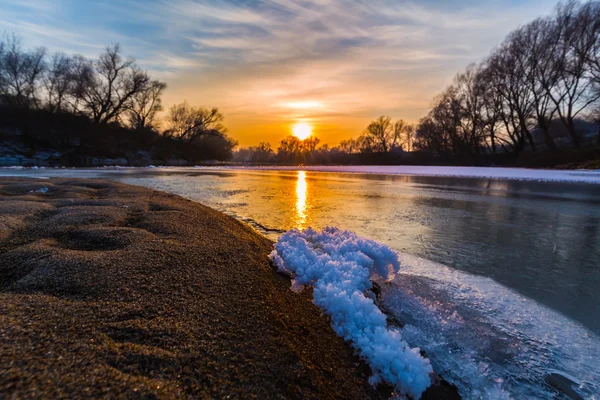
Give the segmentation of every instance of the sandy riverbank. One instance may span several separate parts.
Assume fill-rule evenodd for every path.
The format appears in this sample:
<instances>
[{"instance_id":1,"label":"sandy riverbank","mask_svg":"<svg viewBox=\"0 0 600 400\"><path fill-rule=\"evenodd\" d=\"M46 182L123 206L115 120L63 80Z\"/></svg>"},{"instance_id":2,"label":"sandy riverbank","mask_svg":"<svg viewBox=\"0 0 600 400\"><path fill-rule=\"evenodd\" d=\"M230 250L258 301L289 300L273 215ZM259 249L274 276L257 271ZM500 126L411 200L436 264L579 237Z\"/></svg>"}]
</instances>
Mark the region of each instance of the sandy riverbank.
<instances>
[{"instance_id":1,"label":"sandy riverbank","mask_svg":"<svg viewBox=\"0 0 600 400\"><path fill-rule=\"evenodd\" d=\"M0 183L0 397L34 398L83 397L143 397L344 398L388 398L390 390L374 390L367 382L370 369L357 359L349 345L334 334L326 317L312 304L309 291L299 295L289 291L290 279L274 271L267 258L273 244L243 224L212 209L167 193L99 180L37 180L1 178Z\"/></svg>"}]
</instances>

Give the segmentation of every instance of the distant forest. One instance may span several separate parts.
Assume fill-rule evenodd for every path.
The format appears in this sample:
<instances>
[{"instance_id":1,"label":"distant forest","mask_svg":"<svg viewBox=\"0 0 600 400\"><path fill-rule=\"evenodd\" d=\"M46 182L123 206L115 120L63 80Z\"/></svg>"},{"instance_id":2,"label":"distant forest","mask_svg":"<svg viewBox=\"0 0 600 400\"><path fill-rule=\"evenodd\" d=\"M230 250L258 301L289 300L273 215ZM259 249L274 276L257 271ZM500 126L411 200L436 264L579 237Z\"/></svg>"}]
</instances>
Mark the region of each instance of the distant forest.
<instances>
[{"instance_id":1,"label":"distant forest","mask_svg":"<svg viewBox=\"0 0 600 400\"><path fill-rule=\"evenodd\" d=\"M183 102L163 111L161 97L168 85L154 79L131 59L122 56L119 45L110 46L95 60L80 55L50 54L43 48L25 49L17 36L5 36L0 42L0 165L58 165L91 166L112 164L131 165L192 165L210 160L260 164L446 164L468 165L577 166L600 168L600 1L580 2L570 1L558 5L552 15L537 19L515 30L480 63L470 65L456 76L451 84L433 99L430 111L416 125L382 115L370 123L361 135L332 147L320 145L318 136L301 141L292 135L281 141L275 150L269 142L246 148L237 148L237 143L229 137L220 110L195 107Z\"/></svg>"},{"instance_id":2,"label":"distant forest","mask_svg":"<svg viewBox=\"0 0 600 400\"><path fill-rule=\"evenodd\" d=\"M458 73L451 84L432 100L431 111L415 125L401 120L394 121L389 117L383 116L371 122L360 137L344 141L334 148L317 147L318 138L304 144L291 136L283 140L275 153L268 143L236 151L238 161L261 163L315 163L454 164L513 164L535 166L552 166L571 163L600 169L600 1L582 3L571 1L557 6L553 15L535 20L514 31L480 63L469 65L465 71Z\"/></svg>"}]
</instances>

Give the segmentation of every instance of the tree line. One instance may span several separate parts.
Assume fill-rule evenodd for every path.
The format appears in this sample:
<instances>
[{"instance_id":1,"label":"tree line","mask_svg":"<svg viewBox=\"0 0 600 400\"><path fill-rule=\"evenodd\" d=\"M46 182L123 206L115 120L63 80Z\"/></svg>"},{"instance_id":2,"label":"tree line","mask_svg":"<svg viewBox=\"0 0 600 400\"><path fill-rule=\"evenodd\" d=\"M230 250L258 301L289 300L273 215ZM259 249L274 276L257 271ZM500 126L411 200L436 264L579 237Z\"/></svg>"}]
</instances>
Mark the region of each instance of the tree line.
<instances>
[{"instance_id":1,"label":"tree line","mask_svg":"<svg viewBox=\"0 0 600 400\"><path fill-rule=\"evenodd\" d=\"M535 151L542 149L555 150L559 147L569 145L576 148L600 143L600 132L596 126L586 132L583 128L591 126L586 121L598 120L600 116L600 1L582 3L570 1L558 5L551 16L537 19L515 30L479 64L473 64L457 75L449 86L434 99L432 109L418 124L415 134L415 148L455 156L468 156L473 154L502 152L518 154L526 150Z\"/></svg>"},{"instance_id":2,"label":"tree line","mask_svg":"<svg viewBox=\"0 0 600 400\"><path fill-rule=\"evenodd\" d=\"M451 84L433 99L431 110L416 125L382 116L371 122L359 137L342 141L338 146L317 148L311 145L304 147L289 138L282 141L276 153L268 143L255 148L244 149L241 159L253 162L316 162L380 162L405 163L408 157L400 154L410 152L430 155L415 159L427 162L444 159L454 162L470 162L478 157L499 160L501 155L517 156L524 152L531 154L543 150L552 152L556 156L556 150L600 146L600 1L579 2L569 1L557 5L552 15L537 19L513 31L480 64L472 64L456 75Z\"/></svg>"},{"instance_id":3,"label":"tree line","mask_svg":"<svg viewBox=\"0 0 600 400\"><path fill-rule=\"evenodd\" d=\"M88 119L92 124L119 126L135 132L149 132L168 140L180 142L189 147L209 147L214 151L216 158L229 158L236 143L226 135L227 130L223 124L224 117L217 108L209 109L191 106L185 102L175 105L168 110L164 119L158 119L163 110L162 96L167 87L166 83L154 79L137 65L134 59L123 57L119 44L108 46L95 60L79 55L69 55L62 53L50 54L43 48L25 49L16 35L5 35L0 42L0 106L20 110L28 110L30 118L36 111L60 115L70 114ZM212 157L204 151L187 153Z\"/></svg>"},{"instance_id":4,"label":"tree line","mask_svg":"<svg viewBox=\"0 0 600 400\"><path fill-rule=\"evenodd\" d=\"M389 116L381 116L369 124L362 135L355 139L348 139L341 142L338 146L330 147L325 143L319 147L320 139L313 135L303 141L294 136L289 136L280 141L278 148L275 151L270 143L263 142L256 146L238 149L234 157L234 161L256 163L303 164L356 163L385 159L385 154L398 154L412 149L414 137L415 126L401 119L394 121Z\"/></svg>"},{"instance_id":5,"label":"tree line","mask_svg":"<svg viewBox=\"0 0 600 400\"><path fill-rule=\"evenodd\" d=\"M328 145L323 145L318 151L317 148L320 142L319 138L315 136L311 136L305 140L301 140L291 135L280 141L279 147L275 151L270 143L266 142L262 142L257 146L252 146L238 149L234 156L234 160L240 162L246 162L262 164L270 163L287 164L295 164L318 163L317 151L324 152L328 150Z\"/></svg>"},{"instance_id":6,"label":"tree line","mask_svg":"<svg viewBox=\"0 0 600 400\"><path fill-rule=\"evenodd\" d=\"M315 136L302 141L292 136L283 139L275 150L269 143L237 150L234 159L241 162L296 164L315 163L434 163L440 162L468 163L481 158L493 162L522 154L565 154L565 149L589 149L600 144L600 0L581 2L572 0L559 4L551 15L537 19L513 31L480 63L471 65L456 75L451 84L433 99L431 109L417 124L382 116L371 122L360 136L343 141L336 147L323 146ZM33 114L46 116L44 121L63 120L65 115L84 119L92 124L88 129L99 137L112 129L112 136L121 137L107 144L100 140L90 141L91 133L74 142L80 152L91 152L94 146L119 147L125 139L115 127L134 133L138 145L160 155L161 159L182 158L190 162L206 159L229 160L236 143L227 134L222 113L217 109L195 107L185 102L172 106L163 116L162 96L167 88L165 83L155 79L137 65L134 59L123 57L119 45L108 46L95 60L80 55L50 54L44 49L24 49L18 37L5 35L0 42L0 110L27 110L25 118L31 119ZM3 112L2 120L14 116L14 111Z\"/></svg>"}]
</instances>

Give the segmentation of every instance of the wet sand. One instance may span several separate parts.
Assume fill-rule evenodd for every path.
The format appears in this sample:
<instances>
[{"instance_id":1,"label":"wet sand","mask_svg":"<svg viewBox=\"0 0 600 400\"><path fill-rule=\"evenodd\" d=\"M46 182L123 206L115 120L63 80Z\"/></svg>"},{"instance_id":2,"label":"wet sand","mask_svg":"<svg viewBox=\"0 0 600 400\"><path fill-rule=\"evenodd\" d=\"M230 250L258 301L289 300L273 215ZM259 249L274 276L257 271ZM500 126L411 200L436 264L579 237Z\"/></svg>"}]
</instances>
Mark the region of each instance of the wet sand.
<instances>
[{"instance_id":1,"label":"wet sand","mask_svg":"<svg viewBox=\"0 0 600 400\"><path fill-rule=\"evenodd\" d=\"M0 398L227 398L387 398L391 392L385 386L376 390L367 383L371 371L333 331L326 316L313 304L310 290L299 295L291 292L289 278L276 272L267 257L273 243L242 223L209 208L174 195L106 181L92 180L0 178Z\"/></svg>"}]
</instances>

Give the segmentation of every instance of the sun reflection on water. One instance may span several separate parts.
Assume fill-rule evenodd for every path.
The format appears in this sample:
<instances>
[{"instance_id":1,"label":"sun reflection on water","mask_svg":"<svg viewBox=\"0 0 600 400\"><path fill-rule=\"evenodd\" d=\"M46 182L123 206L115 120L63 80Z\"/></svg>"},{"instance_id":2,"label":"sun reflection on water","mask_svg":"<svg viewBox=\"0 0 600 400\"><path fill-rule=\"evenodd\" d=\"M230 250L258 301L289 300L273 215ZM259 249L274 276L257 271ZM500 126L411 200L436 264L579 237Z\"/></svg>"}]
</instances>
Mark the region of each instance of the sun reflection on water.
<instances>
[{"instance_id":1,"label":"sun reflection on water","mask_svg":"<svg viewBox=\"0 0 600 400\"><path fill-rule=\"evenodd\" d=\"M306 210L307 206L307 192L306 171L298 171L298 177L296 187L296 228L301 230L305 228L307 216Z\"/></svg>"}]
</instances>

